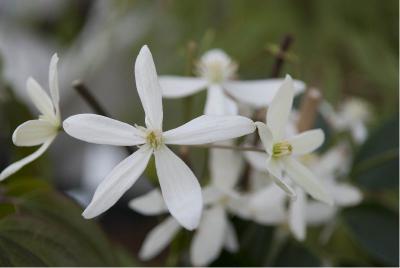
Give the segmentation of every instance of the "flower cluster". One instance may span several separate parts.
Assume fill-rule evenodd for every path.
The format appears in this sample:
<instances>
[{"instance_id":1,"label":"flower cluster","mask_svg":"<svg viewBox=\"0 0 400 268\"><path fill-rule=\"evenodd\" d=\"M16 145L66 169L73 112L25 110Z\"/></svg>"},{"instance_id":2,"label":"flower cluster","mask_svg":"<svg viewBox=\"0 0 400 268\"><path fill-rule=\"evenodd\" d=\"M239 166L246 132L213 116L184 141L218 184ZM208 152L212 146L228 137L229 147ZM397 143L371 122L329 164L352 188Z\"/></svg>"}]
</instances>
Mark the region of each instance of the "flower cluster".
<instances>
[{"instance_id":1,"label":"flower cluster","mask_svg":"<svg viewBox=\"0 0 400 268\"><path fill-rule=\"evenodd\" d=\"M294 97L305 90L305 83L293 80L288 74L285 79L271 79L247 81L235 80L238 64L221 50L215 49L204 54L197 63L197 77L158 76L151 53L147 46L142 46L135 63L136 87L145 113L145 126L131 125L98 114L80 114L69 117L62 122L59 107L59 94L57 72L57 55L53 56L50 63L49 78L50 97L32 77L27 80L28 93L40 113L39 119L25 122L16 129L13 135L13 143L18 146L29 146L42 145L36 152L6 168L0 175L1 181L43 154L62 129L69 135L77 139L92 143L119 146L136 146L136 150L113 169L98 186L90 203L83 212L83 217L92 218L101 214L114 205L142 174L153 155L160 187L130 201L129 207L145 215L172 214L147 235L139 255L143 261L152 258L170 243L182 227L188 230L196 229L190 246L190 260L195 265L206 265L216 259L223 248L232 252L238 251L239 244L235 229L229 219L230 215L268 225L287 225L298 240L305 240L307 224L321 224L329 222L341 207L357 204L361 199L361 193L351 185L337 180L344 173L349 162L346 152L347 145L342 144L321 155L314 152L323 144L325 137L321 128L298 133L295 120L291 115ZM204 114L172 130L163 130L163 111L162 98L178 98L193 94L207 88L207 97L204 109ZM210 182L202 188L197 178L187 164L168 147L170 145L191 146L208 145ZM264 152L228 150L237 144L236 138L250 134L258 130L258 150ZM252 109L266 109L265 122L256 122L242 115L239 104ZM342 129L364 115L358 109L349 107L356 119L340 120L344 116L336 116L335 125ZM250 186L244 189L240 185L245 165L252 168L247 182ZM246 138L242 145L249 144Z\"/></svg>"}]
</instances>

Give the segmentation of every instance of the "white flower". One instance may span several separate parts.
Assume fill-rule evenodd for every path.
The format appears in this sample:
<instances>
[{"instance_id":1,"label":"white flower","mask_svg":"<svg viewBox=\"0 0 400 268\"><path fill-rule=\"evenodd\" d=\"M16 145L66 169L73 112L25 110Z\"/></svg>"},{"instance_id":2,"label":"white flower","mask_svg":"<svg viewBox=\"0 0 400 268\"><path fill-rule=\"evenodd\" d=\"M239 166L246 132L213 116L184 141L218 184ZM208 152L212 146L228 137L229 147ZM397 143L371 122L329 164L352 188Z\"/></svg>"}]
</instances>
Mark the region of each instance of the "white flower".
<instances>
[{"instance_id":1,"label":"white flower","mask_svg":"<svg viewBox=\"0 0 400 268\"><path fill-rule=\"evenodd\" d=\"M272 101L268 109L266 117L268 123L256 122L260 138L267 153L266 167L268 171L272 176L277 184L290 195L295 196L294 190L286 183L282 179L282 172L285 171L288 176L298 185L316 199L317 199L332 205L332 199L321 183L312 172L297 160L296 157L312 152L320 146L324 140L324 132L320 129L310 130L289 138L285 137L284 133L291 109L294 95L293 82L290 76L288 75Z\"/></svg>"},{"instance_id":2,"label":"white flower","mask_svg":"<svg viewBox=\"0 0 400 268\"><path fill-rule=\"evenodd\" d=\"M162 126L163 116L161 92L152 56L148 47L144 46L139 53L135 65L135 75L137 88L145 113L146 127L133 126L102 116L91 114L84 114L72 116L65 120L63 124L66 132L73 137L92 143L125 146L143 145L138 150L115 167L98 187L91 202L82 214L86 218L92 218L102 213L115 204L126 191L135 183L146 167L151 156L154 152L157 173L165 202L168 209L178 222L188 229L193 229L197 227L202 209L202 200L200 186L195 176L185 163L168 148L166 144L190 145L210 143L235 138L253 132L255 128L254 123L249 119L239 116L201 116L175 129L163 133Z\"/></svg>"},{"instance_id":3,"label":"white flower","mask_svg":"<svg viewBox=\"0 0 400 268\"><path fill-rule=\"evenodd\" d=\"M214 49L205 53L201 58L197 66L198 77L160 76L160 82L164 97L171 98L177 98L187 96L199 92L207 87L207 96L204 114L222 115L231 114L238 114L238 108L235 102L230 98L233 97L239 101L257 108L264 107L269 105L283 79L269 79L261 80L241 81L233 80L238 65L221 49ZM295 90L296 94L304 90L305 86L303 82L299 81L295 81Z\"/></svg>"},{"instance_id":4,"label":"white flower","mask_svg":"<svg viewBox=\"0 0 400 268\"><path fill-rule=\"evenodd\" d=\"M27 91L30 98L41 114L38 119L25 122L16 128L12 137L13 143L18 146L33 146L42 145L39 149L30 155L10 165L0 173L0 180L3 180L16 172L42 155L46 151L57 135L60 129L61 123L59 104L59 91L57 66L58 58L57 54L54 54L51 59L49 69L49 81L50 97L36 81L31 77L28 78L27 83Z\"/></svg>"},{"instance_id":5,"label":"white flower","mask_svg":"<svg viewBox=\"0 0 400 268\"><path fill-rule=\"evenodd\" d=\"M236 252L238 248L237 236L233 226L228 219L228 212L240 216L248 214L243 210L247 209L243 198L232 190L238 179L241 171L235 168L238 172L221 173L222 169L227 167L228 164L235 152L216 149L212 159L215 165L210 166L211 176L211 185L203 189L204 204L206 207L203 213L199 226L193 238L190 249L190 255L191 263L196 266L204 266L210 263L217 258L223 248L231 252ZM157 226L147 235L139 253L140 259L145 260L151 259L158 254L169 244L180 229L179 224L171 217L169 217ZM158 215L166 212L166 208L158 190L154 190L142 196L132 200L129 204L131 208L145 215ZM233 176L227 180L221 177L214 177L214 175L218 175Z\"/></svg>"}]
</instances>

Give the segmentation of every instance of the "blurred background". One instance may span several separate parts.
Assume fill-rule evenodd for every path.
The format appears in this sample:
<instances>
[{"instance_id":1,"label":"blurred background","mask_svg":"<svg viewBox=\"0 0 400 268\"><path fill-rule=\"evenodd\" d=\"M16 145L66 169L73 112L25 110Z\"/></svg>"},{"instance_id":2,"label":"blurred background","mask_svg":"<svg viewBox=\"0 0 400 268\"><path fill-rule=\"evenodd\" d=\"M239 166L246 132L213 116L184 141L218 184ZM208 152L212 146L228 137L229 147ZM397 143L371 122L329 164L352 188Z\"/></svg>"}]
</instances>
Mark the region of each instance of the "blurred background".
<instances>
[{"instance_id":1,"label":"blurred background","mask_svg":"<svg viewBox=\"0 0 400 268\"><path fill-rule=\"evenodd\" d=\"M283 37L290 35L294 41L286 54L282 74L288 73L321 91L325 99L335 107L339 107L348 97L357 97L367 104L369 114L366 123L368 138L364 143L353 145L354 157L349 179L363 191L364 203L342 211L340 224L330 243L324 247L317 246L313 228L304 244L291 239L277 256L275 266L304 266L338 265L359 266L397 266L399 249L398 238L398 146L399 2L395 0L353 0L249 1L207 0L203 1L53 0L2 0L0 4L0 171L12 162L31 152L35 148L20 148L13 145L11 138L13 130L22 122L36 117L37 113L28 98L25 85L28 76L33 76L47 89L48 65L52 54L57 52L60 58L59 70L62 117L92 111L72 88L72 81L80 78L114 118L129 123L143 125L143 113L134 82L133 63L142 44L149 44L159 74L187 75L189 61L211 48L222 48L239 64L239 79L260 79L269 77ZM12 187L11 195L20 198L29 198L31 191L42 191L45 187L48 200L39 198L24 210L33 220L12 237L4 234L4 226L15 224L15 207L0 203L0 263L11 265L27 265L48 258L47 264L60 265L164 265L168 255L168 250L152 261L144 264L138 260L136 254L147 232L157 224L158 218L142 216L127 208L127 201L150 190L155 168L148 168L144 176L124 197L119 203L99 218L100 227L92 221L88 223L80 218L81 209L72 203L87 204L98 184L110 170L126 156L126 152L120 148L87 144L70 138L62 133L44 156L3 183L3 188ZM238 254L223 253L213 265L261 266L271 240L273 227L264 227L253 224L250 231L239 219L236 226L243 243ZM41 240L22 250L23 234L38 224L36 216L54 232L54 237L70 248L78 247L81 236L90 240L96 249L82 249L81 257L72 258L74 250L67 255L43 249L37 251L29 249L55 241ZM164 100L165 129L173 128L202 113L205 96L203 91L194 97L191 114L184 114L185 100ZM190 156L198 163L194 168L195 174L201 174L207 151L198 150ZM58 201L62 203L57 209L65 215L52 214L49 204ZM77 239L59 236L64 227ZM358 167L376 161L368 171ZM1 249L13 247L13 253L2 254ZM95 259L98 252L103 252L103 258ZM30 257L22 261L27 250Z\"/></svg>"}]
</instances>

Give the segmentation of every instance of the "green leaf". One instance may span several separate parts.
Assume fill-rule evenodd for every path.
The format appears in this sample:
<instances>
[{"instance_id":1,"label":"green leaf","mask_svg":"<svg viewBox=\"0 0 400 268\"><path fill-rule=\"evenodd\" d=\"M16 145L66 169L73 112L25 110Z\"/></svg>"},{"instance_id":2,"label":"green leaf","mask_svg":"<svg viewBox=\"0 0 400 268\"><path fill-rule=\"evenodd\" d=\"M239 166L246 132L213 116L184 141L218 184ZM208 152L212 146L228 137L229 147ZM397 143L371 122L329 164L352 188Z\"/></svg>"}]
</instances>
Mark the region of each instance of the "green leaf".
<instances>
[{"instance_id":1,"label":"green leaf","mask_svg":"<svg viewBox=\"0 0 400 268\"><path fill-rule=\"evenodd\" d=\"M399 246L398 242L399 232L398 226L399 226L398 214L383 207L378 205L363 205L358 207L346 209L343 213L344 220L348 225L354 238L359 244L364 249L376 259L386 265L395 266L399 266Z\"/></svg>"},{"instance_id":2,"label":"green leaf","mask_svg":"<svg viewBox=\"0 0 400 268\"><path fill-rule=\"evenodd\" d=\"M0 248L7 254L0 254L0 263L12 266L113 266L120 265L119 260L127 264L126 258L121 258L121 254L117 256L115 251L101 230L94 221L84 219L81 215L82 209L67 197L53 190L45 182L29 178L9 180L6 183L0 184L1 190L6 194L3 198L12 204L15 209L0 219ZM9 203L0 203L3 207Z\"/></svg>"}]
</instances>

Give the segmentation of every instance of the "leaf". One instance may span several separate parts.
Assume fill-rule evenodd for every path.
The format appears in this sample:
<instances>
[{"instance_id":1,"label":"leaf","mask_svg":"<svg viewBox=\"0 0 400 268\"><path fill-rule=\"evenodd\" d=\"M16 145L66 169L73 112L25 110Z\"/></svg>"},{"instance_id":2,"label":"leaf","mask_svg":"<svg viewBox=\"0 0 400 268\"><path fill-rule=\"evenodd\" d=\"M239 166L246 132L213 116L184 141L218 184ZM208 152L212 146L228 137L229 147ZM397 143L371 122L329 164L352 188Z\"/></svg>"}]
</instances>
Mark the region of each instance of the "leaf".
<instances>
[{"instance_id":1,"label":"leaf","mask_svg":"<svg viewBox=\"0 0 400 268\"><path fill-rule=\"evenodd\" d=\"M16 209L0 219L0 251L7 254L0 254L0 262L10 266L113 266L120 265L119 260L127 264L126 258L122 259L122 255L116 256L116 252L94 221L86 220L81 216L81 208L65 196L51 189L49 185L44 182L30 178L22 178L8 181L0 185L2 192L7 194L2 198L9 201ZM1 203L2 207L8 203Z\"/></svg>"},{"instance_id":2,"label":"leaf","mask_svg":"<svg viewBox=\"0 0 400 268\"><path fill-rule=\"evenodd\" d=\"M386 265L393 266L399 266L399 246L398 242L399 232L398 226L399 226L398 214L383 207L378 205L363 205L354 208L350 208L343 211L343 217L348 225L354 238L359 244L364 249L376 259Z\"/></svg>"}]
</instances>

